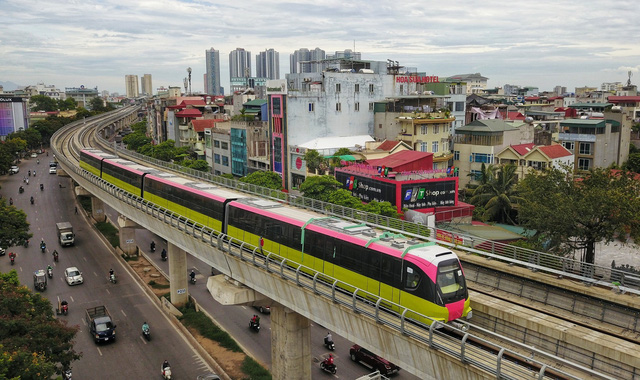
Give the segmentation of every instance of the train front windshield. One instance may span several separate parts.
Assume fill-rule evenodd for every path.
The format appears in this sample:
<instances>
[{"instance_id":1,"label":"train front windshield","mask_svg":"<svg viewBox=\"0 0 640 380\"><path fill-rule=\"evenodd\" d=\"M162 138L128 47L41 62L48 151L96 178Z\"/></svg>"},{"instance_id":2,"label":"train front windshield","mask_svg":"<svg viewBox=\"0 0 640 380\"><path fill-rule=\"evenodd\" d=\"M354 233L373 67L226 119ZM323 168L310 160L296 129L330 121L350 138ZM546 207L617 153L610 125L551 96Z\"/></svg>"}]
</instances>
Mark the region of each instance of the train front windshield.
<instances>
[{"instance_id":1,"label":"train front windshield","mask_svg":"<svg viewBox=\"0 0 640 380\"><path fill-rule=\"evenodd\" d=\"M442 297L442 301L446 304L458 301L466 298L467 294L466 283L463 273L458 260L452 260L441 263L438 268L437 281L437 286L441 293Z\"/></svg>"}]
</instances>

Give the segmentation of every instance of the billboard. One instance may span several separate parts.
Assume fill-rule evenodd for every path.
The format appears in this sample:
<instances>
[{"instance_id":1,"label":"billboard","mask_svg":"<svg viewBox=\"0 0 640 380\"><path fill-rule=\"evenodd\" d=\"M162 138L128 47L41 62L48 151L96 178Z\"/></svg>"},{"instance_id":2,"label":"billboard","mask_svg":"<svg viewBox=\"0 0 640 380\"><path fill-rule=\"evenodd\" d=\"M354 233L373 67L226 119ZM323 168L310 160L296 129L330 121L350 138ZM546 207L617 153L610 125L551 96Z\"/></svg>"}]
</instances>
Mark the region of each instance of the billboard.
<instances>
[{"instance_id":1,"label":"billboard","mask_svg":"<svg viewBox=\"0 0 640 380\"><path fill-rule=\"evenodd\" d=\"M455 206L456 198L456 179L446 179L448 180L428 181L407 183L401 184L401 208L414 209L422 209L446 206Z\"/></svg>"},{"instance_id":2,"label":"billboard","mask_svg":"<svg viewBox=\"0 0 640 380\"><path fill-rule=\"evenodd\" d=\"M382 202L387 201L394 205L396 204L396 185L395 181L383 181L378 177L374 179L366 176L361 176L350 173L336 171L335 174L336 179L342 184L345 189L351 191L352 195L360 198L362 201L367 202L375 201Z\"/></svg>"}]
</instances>

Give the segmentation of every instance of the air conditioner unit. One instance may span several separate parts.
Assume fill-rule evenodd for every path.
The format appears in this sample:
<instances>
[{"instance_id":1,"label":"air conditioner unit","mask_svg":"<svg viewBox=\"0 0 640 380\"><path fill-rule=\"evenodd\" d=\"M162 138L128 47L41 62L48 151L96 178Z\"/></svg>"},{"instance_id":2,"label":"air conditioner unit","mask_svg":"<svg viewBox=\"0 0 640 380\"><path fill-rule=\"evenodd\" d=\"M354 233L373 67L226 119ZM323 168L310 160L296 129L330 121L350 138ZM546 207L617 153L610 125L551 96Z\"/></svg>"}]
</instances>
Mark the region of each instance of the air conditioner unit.
<instances>
[{"instance_id":1,"label":"air conditioner unit","mask_svg":"<svg viewBox=\"0 0 640 380\"><path fill-rule=\"evenodd\" d=\"M310 82L311 80L311 78L304 78L303 81L306 82Z\"/></svg>"},{"instance_id":2,"label":"air conditioner unit","mask_svg":"<svg viewBox=\"0 0 640 380\"><path fill-rule=\"evenodd\" d=\"M253 132L256 133L260 132L260 129L259 128L255 128L254 127Z\"/></svg>"}]
</instances>

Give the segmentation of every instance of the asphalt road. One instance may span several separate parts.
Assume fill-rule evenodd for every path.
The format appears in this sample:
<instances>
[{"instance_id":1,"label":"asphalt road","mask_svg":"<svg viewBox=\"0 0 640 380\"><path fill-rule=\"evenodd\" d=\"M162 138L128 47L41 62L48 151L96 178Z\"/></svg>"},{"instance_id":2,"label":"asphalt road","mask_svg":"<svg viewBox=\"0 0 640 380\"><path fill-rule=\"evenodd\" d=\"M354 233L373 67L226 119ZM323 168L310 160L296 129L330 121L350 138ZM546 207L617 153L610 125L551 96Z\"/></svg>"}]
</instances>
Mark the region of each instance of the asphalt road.
<instances>
[{"instance_id":1,"label":"asphalt road","mask_svg":"<svg viewBox=\"0 0 640 380\"><path fill-rule=\"evenodd\" d=\"M38 269L45 269L50 263L53 267L53 278L48 279L48 287L41 293L50 300L55 310L58 299L66 299L69 303L69 315L58 317L69 324L79 327L74 346L75 350L82 353L82 358L72 364L74 379L141 379L160 378L160 367L164 359L169 360L174 376L178 379L195 379L197 375L211 371L207 365L166 317L148 297L139 284L125 270L122 263L88 224L82 212L75 214L75 202L70 179L47 173L49 157L41 153L39 165L35 158L25 159L19 164L20 172L14 175L0 176L1 193L4 198L13 198L15 206L25 211L33 234L29 247L12 247L7 249L7 255L0 257L0 270L4 273L14 268L18 273L21 283L33 289L33 272ZM116 323L117 340L112 343L96 345L89 333L85 317L85 308L100 305L106 305ZM76 237L76 246L62 248L57 242L55 222L68 221L72 223ZM84 284L69 287L63 279L64 268L76 266L83 272ZM148 342L141 336L141 325L145 320L150 324L152 339ZM108 268L113 268L118 276L118 284L108 283ZM16 264L11 267L8 255L10 251L17 252ZM23 179L29 169L38 173L29 177L29 185L24 184ZM38 242L43 238L47 245L46 253L41 253ZM54 249L59 252L59 262L54 264L52 254ZM26 190L19 195L18 188L21 184ZM29 201L30 196L34 196L35 204L31 205ZM44 183L44 191L40 191L39 183Z\"/></svg>"}]
</instances>

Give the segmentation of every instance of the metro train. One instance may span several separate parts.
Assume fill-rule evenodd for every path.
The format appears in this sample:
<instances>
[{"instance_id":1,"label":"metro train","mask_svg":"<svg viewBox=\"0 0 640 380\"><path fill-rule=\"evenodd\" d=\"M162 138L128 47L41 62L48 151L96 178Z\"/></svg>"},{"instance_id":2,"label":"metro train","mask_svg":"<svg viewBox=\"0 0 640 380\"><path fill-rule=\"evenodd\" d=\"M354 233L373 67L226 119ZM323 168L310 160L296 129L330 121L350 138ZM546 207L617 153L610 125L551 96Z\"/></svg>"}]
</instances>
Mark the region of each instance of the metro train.
<instances>
[{"instance_id":1,"label":"metro train","mask_svg":"<svg viewBox=\"0 0 640 380\"><path fill-rule=\"evenodd\" d=\"M462 318L470 319L472 315L466 281L459 259L453 251L433 243L407 239L400 235L378 231L369 226L338 219L269 200L256 198L208 183L182 177L176 174L147 167L95 149L86 149L81 152L81 168L115 186L210 228L287 259L346 283L345 290L361 289L438 321L446 323ZM383 303L385 307L393 308L391 304ZM413 319L419 317L408 313Z\"/></svg>"}]
</instances>

